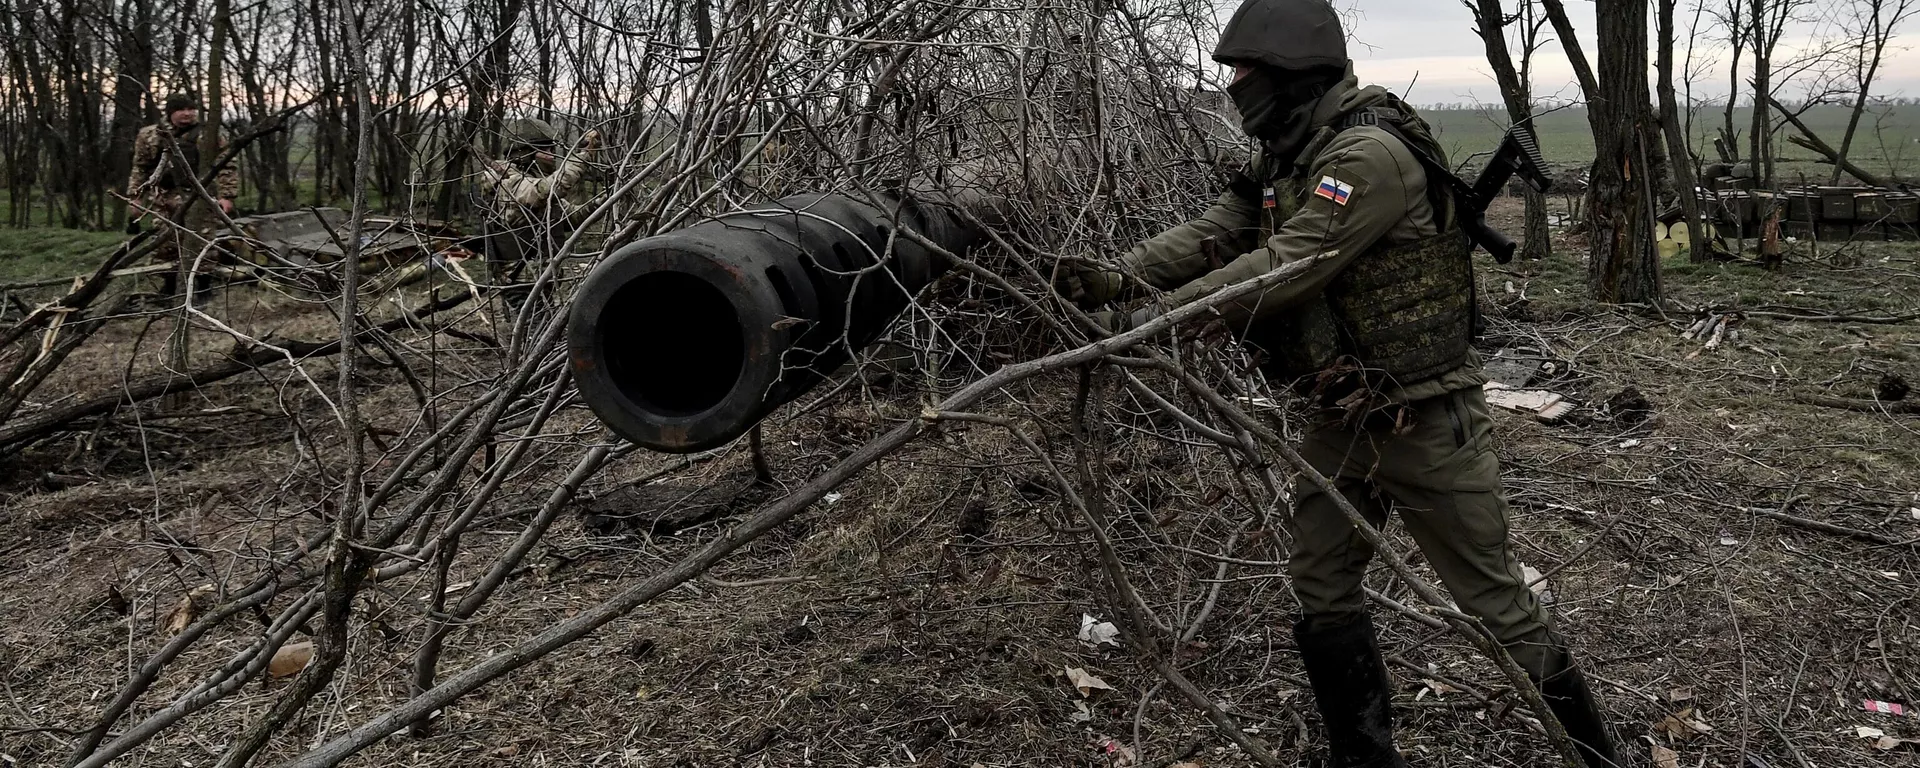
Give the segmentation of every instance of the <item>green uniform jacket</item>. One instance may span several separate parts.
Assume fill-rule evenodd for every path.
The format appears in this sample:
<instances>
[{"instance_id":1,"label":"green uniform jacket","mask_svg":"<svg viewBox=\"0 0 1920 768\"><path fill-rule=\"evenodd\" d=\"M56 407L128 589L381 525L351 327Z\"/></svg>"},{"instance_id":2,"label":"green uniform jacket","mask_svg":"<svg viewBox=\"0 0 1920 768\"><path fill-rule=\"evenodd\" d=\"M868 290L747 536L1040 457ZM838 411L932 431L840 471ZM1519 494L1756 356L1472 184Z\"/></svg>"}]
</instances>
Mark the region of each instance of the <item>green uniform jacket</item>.
<instances>
[{"instance_id":1,"label":"green uniform jacket","mask_svg":"<svg viewBox=\"0 0 1920 768\"><path fill-rule=\"evenodd\" d=\"M1439 234L1435 210L1428 196L1426 176L1418 160L1401 141L1381 128L1363 125L1342 131L1321 127L1292 164L1277 161L1262 151L1247 168L1247 174L1269 191L1267 205L1249 200L1230 190L1197 219L1175 227L1135 246L1123 259L1123 267L1158 289L1169 291L1161 298L1173 308L1195 301L1219 289L1320 254L1334 254L1297 279L1219 306L1222 316L1236 328L1276 314L1322 292L1341 271L1373 249L1418 241ZM1351 73L1321 100L1315 123L1329 126L1350 112L1382 102L1390 95L1376 86L1360 89ZM1413 401L1484 384L1476 355L1454 371L1384 393L1394 400ZM1200 242L1214 237L1222 254L1237 252L1241 255L1220 269L1210 269ZM1287 187L1295 177L1309 185L1296 210Z\"/></svg>"}]
</instances>

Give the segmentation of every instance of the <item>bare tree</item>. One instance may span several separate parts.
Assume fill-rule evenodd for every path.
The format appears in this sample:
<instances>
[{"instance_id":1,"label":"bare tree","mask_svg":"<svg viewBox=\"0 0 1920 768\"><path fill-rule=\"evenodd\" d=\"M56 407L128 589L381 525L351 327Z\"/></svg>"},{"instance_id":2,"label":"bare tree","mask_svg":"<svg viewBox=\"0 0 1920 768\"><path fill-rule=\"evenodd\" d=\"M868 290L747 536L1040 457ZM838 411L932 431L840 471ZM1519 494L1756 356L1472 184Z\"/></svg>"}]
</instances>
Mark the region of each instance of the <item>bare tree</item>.
<instances>
[{"instance_id":1,"label":"bare tree","mask_svg":"<svg viewBox=\"0 0 1920 768\"><path fill-rule=\"evenodd\" d=\"M1595 299L1607 302L1657 303L1662 296L1659 263L1652 236L1654 194L1651 177L1651 146L1658 131L1649 113L1646 4L1635 0L1601 0L1597 4L1597 34L1600 53L1598 95L1590 94L1589 110L1595 134L1596 154L1589 193L1589 287Z\"/></svg>"},{"instance_id":2,"label":"bare tree","mask_svg":"<svg viewBox=\"0 0 1920 768\"><path fill-rule=\"evenodd\" d=\"M1522 57L1529 62L1544 20L1533 18L1531 0L1521 0L1522 12L1509 15L1503 10L1499 0L1476 0L1467 4L1476 21L1475 33L1482 39L1489 64L1495 74L1509 118L1514 124L1538 137L1533 125L1533 106L1529 83L1522 69L1516 66L1507 46L1507 26L1521 24ZM1522 258L1539 259L1550 255L1551 247L1544 195L1529 188L1525 190L1525 231Z\"/></svg>"},{"instance_id":3,"label":"bare tree","mask_svg":"<svg viewBox=\"0 0 1920 768\"><path fill-rule=\"evenodd\" d=\"M1730 58L1728 72L1728 91L1722 114L1723 124L1719 131L1720 141L1715 146L1724 149L1723 162L1736 162L1739 157L1739 129L1736 123L1735 112L1742 84L1740 64L1743 55L1749 46L1753 27L1748 21L1747 0L1725 0L1724 7L1716 10L1714 15L1725 35Z\"/></svg>"},{"instance_id":4,"label":"bare tree","mask_svg":"<svg viewBox=\"0 0 1920 768\"><path fill-rule=\"evenodd\" d=\"M1774 179L1775 165L1769 104L1779 84L1775 75L1775 57L1779 43L1792 23L1797 21L1812 0L1751 0L1746 17L1750 30L1747 37L1753 54L1751 84L1755 95L1748 138L1749 147L1748 156L1755 179L1763 186L1772 186ZM1820 58L1815 55L1802 58L1804 62Z\"/></svg>"},{"instance_id":5,"label":"bare tree","mask_svg":"<svg viewBox=\"0 0 1920 768\"><path fill-rule=\"evenodd\" d=\"M118 63L112 85L114 111L111 126L111 139L107 148L108 178L124 178L128 175L133 143L139 129L148 120L156 105L148 90L152 79L155 53L153 43L153 0L132 0L112 19ZM121 206L114 206L115 225L123 223L127 212Z\"/></svg>"},{"instance_id":6,"label":"bare tree","mask_svg":"<svg viewBox=\"0 0 1920 768\"><path fill-rule=\"evenodd\" d=\"M1676 94L1674 64L1674 45L1678 32L1673 18L1677 0L1657 0L1656 44L1657 48L1656 81L1660 103L1661 126L1668 150L1669 166L1688 229L1690 259L1696 262L1707 261L1711 255L1710 241L1706 234L1695 177L1691 148L1685 131L1684 118Z\"/></svg>"},{"instance_id":7,"label":"bare tree","mask_svg":"<svg viewBox=\"0 0 1920 768\"><path fill-rule=\"evenodd\" d=\"M1851 110L1834 159L1834 169L1829 183L1837 184L1852 150L1863 113L1872 99L1872 88L1881 69L1888 47L1902 24L1920 12L1920 3L1913 0L1852 0L1838 12L1845 15L1843 38L1849 41L1844 50L1849 58L1847 70L1852 76Z\"/></svg>"}]
</instances>

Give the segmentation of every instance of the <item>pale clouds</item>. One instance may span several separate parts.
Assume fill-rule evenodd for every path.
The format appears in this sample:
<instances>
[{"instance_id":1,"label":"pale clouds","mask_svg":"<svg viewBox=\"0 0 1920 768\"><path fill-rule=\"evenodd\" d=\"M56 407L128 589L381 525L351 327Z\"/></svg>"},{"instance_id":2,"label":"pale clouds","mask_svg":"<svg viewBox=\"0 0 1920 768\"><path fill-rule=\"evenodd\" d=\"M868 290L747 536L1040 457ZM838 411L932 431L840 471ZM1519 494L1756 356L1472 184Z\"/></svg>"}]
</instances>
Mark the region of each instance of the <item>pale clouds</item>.
<instances>
[{"instance_id":1,"label":"pale clouds","mask_svg":"<svg viewBox=\"0 0 1920 768\"><path fill-rule=\"evenodd\" d=\"M1479 38L1472 31L1472 14L1457 0L1335 0L1346 11L1352 39L1351 52L1361 79L1401 91L1414 103L1498 101L1498 93ZM1890 54L1875 95L1920 95L1920 23L1900 37ZM1726 60L1723 44L1710 39L1720 32L1703 29L1694 49L1697 99L1722 99L1727 89ZM1579 94L1570 65L1558 44L1550 44L1535 54L1535 93L1546 98L1578 99ZM1590 0L1570 0L1566 7L1589 57L1594 56L1594 6ZM1821 30L1809 24L1790 29L1775 57L1783 61L1810 44ZM1690 0L1683 0L1679 23L1684 32L1691 19ZM1807 85L1789 82L1781 95L1796 97ZM1686 56L1685 41L1675 55Z\"/></svg>"}]
</instances>

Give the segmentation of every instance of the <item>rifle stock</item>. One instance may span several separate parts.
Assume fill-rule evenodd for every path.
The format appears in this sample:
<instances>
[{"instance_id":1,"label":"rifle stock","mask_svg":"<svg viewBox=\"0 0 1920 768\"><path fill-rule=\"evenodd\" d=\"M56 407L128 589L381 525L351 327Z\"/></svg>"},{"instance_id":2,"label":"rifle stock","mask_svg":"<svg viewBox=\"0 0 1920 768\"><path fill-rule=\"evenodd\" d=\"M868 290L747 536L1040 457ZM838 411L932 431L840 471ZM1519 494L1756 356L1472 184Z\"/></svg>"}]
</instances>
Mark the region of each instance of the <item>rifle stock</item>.
<instances>
[{"instance_id":1,"label":"rifle stock","mask_svg":"<svg viewBox=\"0 0 1920 768\"><path fill-rule=\"evenodd\" d=\"M1514 175L1518 174L1526 184L1540 193L1551 188L1544 161L1530 132L1524 124L1515 124L1509 128L1489 162L1472 184L1467 183L1417 145L1400 136L1402 142L1413 152L1427 172L1430 182L1437 180L1449 186L1460 208L1456 216L1462 229L1474 243L1484 249L1500 264L1509 263L1518 247L1512 239L1486 223L1484 212ZM1398 137L1399 132L1386 123L1382 125Z\"/></svg>"}]
</instances>

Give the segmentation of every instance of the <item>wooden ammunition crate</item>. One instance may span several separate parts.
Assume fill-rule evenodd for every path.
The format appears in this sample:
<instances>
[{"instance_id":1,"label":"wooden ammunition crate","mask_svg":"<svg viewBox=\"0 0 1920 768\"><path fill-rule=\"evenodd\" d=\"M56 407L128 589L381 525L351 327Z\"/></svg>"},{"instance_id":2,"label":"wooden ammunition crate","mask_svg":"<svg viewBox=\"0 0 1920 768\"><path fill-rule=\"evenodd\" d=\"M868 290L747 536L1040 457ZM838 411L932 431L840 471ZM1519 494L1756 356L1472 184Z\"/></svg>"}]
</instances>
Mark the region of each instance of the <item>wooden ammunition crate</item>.
<instances>
[{"instance_id":1,"label":"wooden ammunition crate","mask_svg":"<svg viewBox=\"0 0 1920 768\"><path fill-rule=\"evenodd\" d=\"M1855 200L1854 196L1858 190L1854 188L1836 187L1824 187L1819 190L1821 201L1820 220L1829 221L1853 221L1856 217Z\"/></svg>"},{"instance_id":2,"label":"wooden ammunition crate","mask_svg":"<svg viewBox=\"0 0 1920 768\"><path fill-rule=\"evenodd\" d=\"M1803 190L1791 190L1785 193L1786 203L1785 219L1789 221L1809 223L1817 220L1816 214L1819 210L1820 200L1816 195L1809 191Z\"/></svg>"},{"instance_id":3,"label":"wooden ammunition crate","mask_svg":"<svg viewBox=\"0 0 1920 768\"><path fill-rule=\"evenodd\" d=\"M1718 194L1713 213L1715 219L1733 229L1740 229L1752 223L1755 218L1755 209L1753 193L1739 190L1722 190Z\"/></svg>"},{"instance_id":4,"label":"wooden ammunition crate","mask_svg":"<svg viewBox=\"0 0 1920 768\"><path fill-rule=\"evenodd\" d=\"M1878 222L1889 217L1892 212L1883 195L1878 192L1859 192L1854 195L1855 221L1864 222Z\"/></svg>"},{"instance_id":5,"label":"wooden ammunition crate","mask_svg":"<svg viewBox=\"0 0 1920 768\"><path fill-rule=\"evenodd\" d=\"M1901 192L1888 192L1883 197L1884 201L1890 212L1888 218L1891 223L1906 225L1920 224L1920 196L1911 193Z\"/></svg>"}]
</instances>

